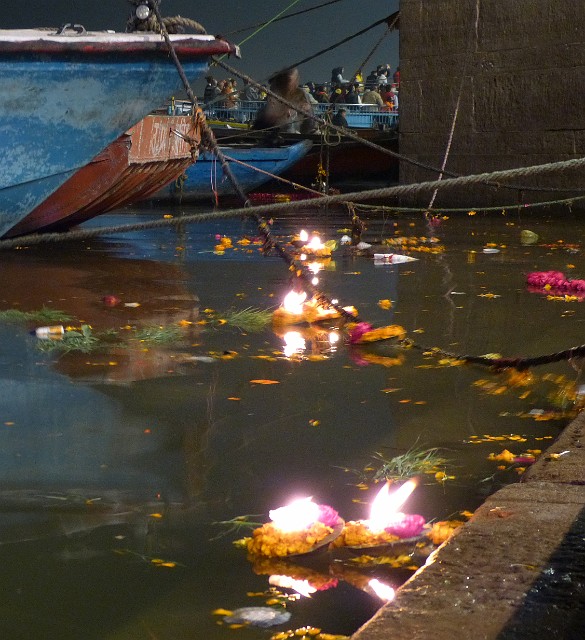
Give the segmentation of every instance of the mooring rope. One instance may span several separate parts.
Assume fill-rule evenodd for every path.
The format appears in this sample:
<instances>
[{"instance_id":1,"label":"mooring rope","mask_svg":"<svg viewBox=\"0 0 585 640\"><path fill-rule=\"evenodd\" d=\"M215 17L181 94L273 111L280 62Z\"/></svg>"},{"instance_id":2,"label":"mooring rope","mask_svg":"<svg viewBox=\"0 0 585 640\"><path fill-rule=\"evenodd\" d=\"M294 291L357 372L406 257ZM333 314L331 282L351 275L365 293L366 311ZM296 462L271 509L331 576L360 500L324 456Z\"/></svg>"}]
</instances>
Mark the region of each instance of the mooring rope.
<instances>
[{"instance_id":1,"label":"mooring rope","mask_svg":"<svg viewBox=\"0 0 585 640\"><path fill-rule=\"evenodd\" d=\"M290 14L274 18L269 21L267 21L238 29L224 34L224 37L228 37L260 27L266 26L275 22L281 21L307 13L341 1L342 0L329 0L329 1L309 8L291 13Z\"/></svg>"},{"instance_id":2,"label":"mooring rope","mask_svg":"<svg viewBox=\"0 0 585 640\"><path fill-rule=\"evenodd\" d=\"M242 40L237 46L241 46L268 26L275 21L280 18L292 7L301 0L292 0L289 5L282 10L278 13L271 19L265 23L261 25L252 33Z\"/></svg>"},{"instance_id":3,"label":"mooring rope","mask_svg":"<svg viewBox=\"0 0 585 640\"><path fill-rule=\"evenodd\" d=\"M37 245L47 243L83 240L113 233L120 233L196 223L209 220L253 215L271 214L299 210L307 207L307 200L299 200L289 202L277 203L232 209L227 211L185 215L180 218L164 219L134 224L78 230L62 233L31 234L9 239L0 240L0 249ZM442 189L461 186L469 186L482 183L486 180L499 180L529 175L540 175L564 169L575 169L585 167L585 158L580 158L532 166L446 179L439 181L431 181L344 194L327 195L309 200L312 206L319 207L349 201L380 199L397 195L410 195L431 190L439 184ZM533 203L533 208L543 203ZM574 197L571 201L578 200Z\"/></svg>"},{"instance_id":4,"label":"mooring rope","mask_svg":"<svg viewBox=\"0 0 585 640\"><path fill-rule=\"evenodd\" d=\"M367 32L379 25L384 23L389 24L394 21L396 23L395 17L398 13L397 11L389 16L378 21L352 35L347 37L336 43L322 50L295 63L284 68L282 71L287 71L299 66L316 58Z\"/></svg>"},{"instance_id":5,"label":"mooring rope","mask_svg":"<svg viewBox=\"0 0 585 640\"><path fill-rule=\"evenodd\" d=\"M182 66L179 60L159 9L158 0L147 0L158 23L158 28L166 43L185 90L193 106L194 112L198 104L197 98L193 91ZM236 193L244 204L247 202L247 198L232 172L215 139L213 132L206 122L205 116L201 112L202 132L202 141L208 144L221 162L223 171L230 181Z\"/></svg>"},{"instance_id":6,"label":"mooring rope","mask_svg":"<svg viewBox=\"0 0 585 640\"><path fill-rule=\"evenodd\" d=\"M521 371L531 367L538 366L585 357L585 345L580 345L561 351L549 354L533 357L518 357L514 358L483 356L478 356L459 354L455 354L439 348L434 347L430 348L419 345L408 339L398 340L398 344L407 348L412 348L456 361L461 361L471 364L476 364L491 367L498 370L509 369L515 369Z\"/></svg>"}]
</instances>

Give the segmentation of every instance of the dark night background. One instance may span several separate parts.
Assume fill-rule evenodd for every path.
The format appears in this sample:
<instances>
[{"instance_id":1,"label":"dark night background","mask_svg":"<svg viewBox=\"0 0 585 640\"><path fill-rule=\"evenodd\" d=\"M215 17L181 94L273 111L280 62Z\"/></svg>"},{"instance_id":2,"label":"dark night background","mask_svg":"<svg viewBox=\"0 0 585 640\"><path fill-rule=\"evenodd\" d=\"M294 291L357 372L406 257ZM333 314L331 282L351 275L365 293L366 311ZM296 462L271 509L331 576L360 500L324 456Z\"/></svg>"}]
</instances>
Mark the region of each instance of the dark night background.
<instances>
[{"instance_id":1,"label":"dark night background","mask_svg":"<svg viewBox=\"0 0 585 640\"><path fill-rule=\"evenodd\" d=\"M160 7L163 16L179 15L199 21L210 34L221 34L231 41L241 45L241 60L231 59L230 64L259 81L264 82L271 73L320 51L388 16L399 8L399 0L341 0L310 12L271 24L242 44L257 28L260 23L268 21L288 7L288 14L324 4L327 0L224 0L204 3L191 0L162 0ZM44 26L59 26L67 22L83 24L88 30L112 29L123 32L132 7L127 0L3 0L0 4L0 28L8 29ZM324 82L329 80L332 67L344 66L346 76L351 76L366 58L386 30L382 24L314 60L299 67L302 81ZM394 70L398 64L398 31L387 36L365 67L366 74L378 64L389 63ZM256 28L236 33L234 31L251 26ZM215 74L218 78L225 77L225 73L218 70Z\"/></svg>"}]
</instances>

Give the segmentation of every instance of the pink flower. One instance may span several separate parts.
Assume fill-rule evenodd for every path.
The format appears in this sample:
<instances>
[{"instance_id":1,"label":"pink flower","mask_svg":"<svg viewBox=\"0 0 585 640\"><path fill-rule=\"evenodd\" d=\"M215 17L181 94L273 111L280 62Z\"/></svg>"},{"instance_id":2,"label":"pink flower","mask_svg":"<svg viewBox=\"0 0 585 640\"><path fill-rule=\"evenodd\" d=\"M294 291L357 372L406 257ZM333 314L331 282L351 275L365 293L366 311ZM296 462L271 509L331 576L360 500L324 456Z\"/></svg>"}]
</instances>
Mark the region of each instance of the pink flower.
<instances>
[{"instance_id":1,"label":"pink flower","mask_svg":"<svg viewBox=\"0 0 585 640\"><path fill-rule=\"evenodd\" d=\"M405 514L402 520L390 526L385 528L386 532L401 538L410 538L419 535L425 524L425 520L421 515L415 514Z\"/></svg>"},{"instance_id":2,"label":"pink flower","mask_svg":"<svg viewBox=\"0 0 585 640\"><path fill-rule=\"evenodd\" d=\"M518 464L525 465L529 465L534 463L535 461L535 457L531 456L518 456L513 459L513 462Z\"/></svg>"},{"instance_id":3,"label":"pink flower","mask_svg":"<svg viewBox=\"0 0 585 640\"><path fill-rule=\"evenodd\" d=\"M333 578L328 581L328 582L318 585L311 585L316 587L317 591L322 591L337 587L338 585L338 580L337 578Z\"/></svg>"},{"instance_id":4,"label":"pink flower","mask_svg":"<svg viewBox=\"0 0 585 640\"><path fill-rule=\"evenodd\" d=\"M350 344L354 344L359 342L364 334L372 330L373 326L366 322L360 322L355 325L349 334L349 340Z\"/></svg>"},{"instance_id":5,"label":"pink flower","mask_svg":"<svg viewBox=\"0 0 585 640\"><path fill-rule=\"evenodd\" d=\"M319 512L318 521L319 521L327 526L333 527L338 524L340 520L338 512L329 505L319 505Z\"/></svg>"}]
</instances>

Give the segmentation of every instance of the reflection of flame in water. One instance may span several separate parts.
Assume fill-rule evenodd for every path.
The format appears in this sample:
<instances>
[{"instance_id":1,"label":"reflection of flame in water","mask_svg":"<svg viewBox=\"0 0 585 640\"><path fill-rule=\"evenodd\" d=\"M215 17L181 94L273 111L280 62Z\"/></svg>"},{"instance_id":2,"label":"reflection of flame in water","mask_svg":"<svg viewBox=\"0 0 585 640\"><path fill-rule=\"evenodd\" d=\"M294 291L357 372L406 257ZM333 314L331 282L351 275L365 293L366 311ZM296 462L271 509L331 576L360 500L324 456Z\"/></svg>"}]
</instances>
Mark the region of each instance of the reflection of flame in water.
<instances>
[{"instance_id":1,"label":"reflection of flame in water","mask_svg":"<svg viewBox=\"0 0 585 640\"><path fill-rule=\"evenodd\" d=\"M315 286L319 283L319 279L316 277L319 272L324 268L324 265L320 262L315 261L310 263L307 265L308 269L316 276L311 280L311 283Z\"/></svg>"},{"instance_id":2,"label":"reflection of flame in water","mask_svg":"<svg viewBox=\"0 0 585 640\"><path fill-rule=\"evenodd\" d=\"M269 584L283 588L293 589L302 596L309 597L318 590L315 587L311 586L308 580L304 580L296 579L290 576L284 575L271 575L269 578Z\"/></svg>"},{"instance_id":3,"label":"reflection of flame in water","mask_svg":"<svg viewBox=\"0 0 585 640\"><path fill-rule=\"evenodd\" d=\"M306 292L298 292L293 290L288 293L283 300L282 306L287 312L300 315L303 313L303 304L306 300L307 296Z\"/></svg>"},{"instance_id":4,"label":"reflection of flame in water","mask_svg":"<svg viewBox=\"0 0 585 640\"><path fill-rule=\"evenodd\" d=\"M403 518L404 514L398 512L400 509L417 486L417 481L410 479L391 494L389 490L389 483L385 483L377 495L372 503L370 518L367 522L367 526L372 532L377 533L381 532L387 527L399 521Z\"/></svg>"},{"instance_id":5,"label":"reflection of flame in water","mask_svg":"<svg viewBox=\"0 0 585 640\"><path fill-rule=\"evenodd\" d=\"M371 589L379 598L388 602L392 601L395 597L395 590L391 587L381 582L377 579L371 579L368 584Z\"/></svg>"},{"instance_id":6,"label":"reflection of flame in water","mask_svg":"<svg viewBox=\"0 0 585 640\"><path fill-rule=\"evenodd\" d=\"M322 263L318 261L313 261L307 265L307 267L313 274L317 275L324 267L323 263Z\"/></svg>"},{"instance_id":7,"label":"reflection of flame in water","mask_svg":"<svg viewBox=\"0 0 585 640\"><path fill-rule=\"evenodd\" d=\"M269 511L269 516L275 527L284 532L289 532L300 531L308 527L318 519L319 513L319 506L313 502L311 497L296 500L289 505Z\"/></svg>"},{"instance_id":8,"label":"reflection of flame in water","mask_svg":"<svg viewBox=\"0 0 585 640\"><path fill-rule=\"evenodd\" d=\"M283 352L286 357L290 357L297 353L301 353L305 350L306 346L306 342L304 338L299 331L289 331L283 337L285 344L283 348Z\"/></svg>"},{"instance_id":9,"label":"reflection of flame in water","mask_svg":"<svg viewBox=\"0 0 585 640\"><path fill-rule=\"evenodd\" d=\"M337 351L337 346L341 339L338 331L303 331L293 330L279 335L284 341L284 345L282 350L285 357L289 358L301 355L308 350L316 355L328 352L333 353Z\"/></svg>"}]
</instances>

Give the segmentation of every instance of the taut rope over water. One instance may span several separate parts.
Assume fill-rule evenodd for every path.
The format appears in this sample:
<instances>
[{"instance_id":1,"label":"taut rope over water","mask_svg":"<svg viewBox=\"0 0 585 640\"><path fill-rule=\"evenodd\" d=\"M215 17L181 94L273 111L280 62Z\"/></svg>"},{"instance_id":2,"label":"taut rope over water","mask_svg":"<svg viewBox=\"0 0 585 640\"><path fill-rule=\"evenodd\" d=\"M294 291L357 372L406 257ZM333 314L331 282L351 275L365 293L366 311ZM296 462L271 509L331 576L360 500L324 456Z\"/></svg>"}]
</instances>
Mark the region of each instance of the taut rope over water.
<instances>
[{"instance_id":1,"label":"taut rope over water","mask_svg":"<svg viewBox=\"0 0 585 640\"><path fill-rule=\"evenodd\" d=\"M186 215L179 218L154 220L156 221L80 230L63 233L32 234L9 239L0 240L0 250L56 242L62 242L88 239L104 235L196 223L214 219L249 216L252 212L256 215L295 211L306 208L308 202L301 200L288 202L246 207L220 212ZM344 204L348 201L358 202L398 195L408 195L431 190L438 185L443 189L455 186L480 184L487 180L500 180L527 175L540 175L564 169L585 168L585 158L569 160L527 167L466 176L438 181L433 181L344 194L329 195L311 199L311 205L317 207L339 203ZM534 203L532 208L549 203ZM579 198L571 198L567 202L575 201Z\"/></svg>"}]
</instances>

